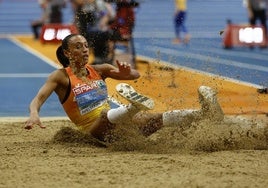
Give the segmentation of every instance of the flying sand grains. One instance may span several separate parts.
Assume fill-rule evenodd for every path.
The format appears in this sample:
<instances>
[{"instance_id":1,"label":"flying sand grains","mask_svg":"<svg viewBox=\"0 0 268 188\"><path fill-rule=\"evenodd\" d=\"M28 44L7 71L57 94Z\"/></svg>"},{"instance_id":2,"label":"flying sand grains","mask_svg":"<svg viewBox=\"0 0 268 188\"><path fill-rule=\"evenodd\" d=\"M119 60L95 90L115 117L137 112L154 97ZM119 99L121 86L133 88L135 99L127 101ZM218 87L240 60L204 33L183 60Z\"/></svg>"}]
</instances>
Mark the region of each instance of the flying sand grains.
<instances>
[{"instance_id":1,"label":"flying sand grains","mask_svg":"<svg viewBox=\"0 0 268 188\"><path fill-rule=\"evenodd\" d=\"M201 121L197 123L192 123L189 129L183 130L178 127L165 127L148 137L143 136L135 125L127 123L123 126L117 127L107 138L108 142L104 143L96 140L88 135L85 135L71 128L63 128L54 136L54 140L58 142L75 142L79 144L86 144L101 147L106 147L111 151L132 151L147 153L175 153L189 151L213 152L218 151L227 150L250 149L255 150L262 149L268 149L268 129L267 124L241 118L236 118L227 117L221 122L211 122L208 120Z\"/></svg>"}]
</instances>

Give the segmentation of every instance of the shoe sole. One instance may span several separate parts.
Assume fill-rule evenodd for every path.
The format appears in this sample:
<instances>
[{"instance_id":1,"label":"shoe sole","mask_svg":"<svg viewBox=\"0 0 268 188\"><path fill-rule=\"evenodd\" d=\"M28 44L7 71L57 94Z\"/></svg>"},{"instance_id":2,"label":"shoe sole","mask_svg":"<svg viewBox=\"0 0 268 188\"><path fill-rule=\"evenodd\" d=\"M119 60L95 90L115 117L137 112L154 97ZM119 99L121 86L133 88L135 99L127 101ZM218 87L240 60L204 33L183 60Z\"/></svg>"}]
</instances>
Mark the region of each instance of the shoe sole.
<instances>
[{"instance_id":1,"label":"shoe sole","mask_svg":"<svg viewBox=\"0 0 268 188\"><path fill-rule=\"evenodd\" d=\"M209 87L205 86L200 86L198 90L199 94L200 94L204 97L208 97L206 98L210 97L210 98L216 95L216 92Z\"/></svg>"},{"instance_id":2,"label":"shoe sole","mask_svg":"<svg viewBox=\"0 0 268 188\"><path fill-rule=\"evenodd\" d=\"M146 110L153 109L154 107L154 101L150 98L143 95L137 92L136 92L134 88L128 84L124 83L121 83L116 86L116 90L119 94L130 102L134 104L140 105L141 106Z\"/></svg>"},{"instance_id":3,"label":"shoe sole","mask_svg":"<svg viewBox=\"0 0 268 188\"><path fill-rule=\"evenodd\" d=\"M201 105L208 105L210 106L209 109L210 112L206 114L210 116L210 120L216 120L218 121L223 119L224 118L224 114L220 106L220 105L217 100L216 95L218 93L211 88L207 86L200 86L198 90L199 94L200 97L200 95L202 96L201 99L203 101L200 101Z\"/></svg>"}]
</instances>

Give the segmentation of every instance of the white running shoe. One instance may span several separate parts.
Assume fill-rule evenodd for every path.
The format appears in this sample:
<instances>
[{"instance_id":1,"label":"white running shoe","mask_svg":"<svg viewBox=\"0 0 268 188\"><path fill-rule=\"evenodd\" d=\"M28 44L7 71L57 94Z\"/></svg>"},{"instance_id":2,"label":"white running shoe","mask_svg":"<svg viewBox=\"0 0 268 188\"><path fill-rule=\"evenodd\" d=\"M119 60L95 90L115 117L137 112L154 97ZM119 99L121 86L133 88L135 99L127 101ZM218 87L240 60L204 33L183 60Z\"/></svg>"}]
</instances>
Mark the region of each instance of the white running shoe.
<instances>
[{"instance_id":1,"label":"white running shoe","mask_svg":"<svg viewBox=\"0 0 268 188\"><path fill-rule=\"evenodd\" d=\"M154 109L154 102L152 99L145 96L135 91L135 90L133 87L126 83L121 83L116 86L116 91L123 97L129 101L135 106L144 110Z\"/></svg>"},{"instance_id":2,"label":"white running shoe","mask_svg":"<svg viewBox=\"0 0 268 188\"><path fill-rule=\"evenodd\" d=\"M223 120L224 116L224 114L217 100L216 91L215 91L211 88L207 86L200 86L198 90L199 96L199 100L201 105L201 109L205 118L206 118L213 121L219 121Z\"/></svg>"}]
</instances>

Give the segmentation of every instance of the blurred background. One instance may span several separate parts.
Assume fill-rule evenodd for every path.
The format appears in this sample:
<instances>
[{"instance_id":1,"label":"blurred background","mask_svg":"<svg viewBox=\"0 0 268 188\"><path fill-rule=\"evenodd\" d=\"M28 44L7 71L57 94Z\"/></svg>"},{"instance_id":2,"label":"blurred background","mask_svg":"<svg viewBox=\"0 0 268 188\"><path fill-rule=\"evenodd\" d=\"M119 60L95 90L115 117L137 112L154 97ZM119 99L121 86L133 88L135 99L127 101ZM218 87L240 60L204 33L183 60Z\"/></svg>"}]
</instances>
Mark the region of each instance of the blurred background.
<instances>
[{"instance_id":1,"label":"blurred background","mask_svg":"<svg viewBox=\"0 0 268 188\"><path fill-rule=\"evenodd\" d=\"M135 26L133 32L133 41L137 58L145 60L147 59L157 62L163 62L169 65L196 71L206 74L214 75L258 88L264 88L268 86L268 49L263 47L255 46L235 46L229 49L225 48L223 42L226 32L227 22L239 25L245 25L249 23L248 13L243 0L188 0L187 13L185 23L192 39L187 43L175 44L171 43L175 36L173 17L174 17L175 6L173 0L137 0L139 6L135 7ZM42 15L42 11L37 0L0 0L0 29L1 63L2 69L0 73L1 77L5 77L6 70L10 70L6 66L14 61L8 52L18 52L10 45L6 45L6 40L11 36L33 36L31 28L31 22L37 19ZM63 24L72 24L74 21L74 10L69 0L62 10L63 14L62 20ZM3 79L0 80L2 87L5 83ZM26 54L24 57L24 61L28 61ZM38 61L45 61L43 58ZM51 66L51 70L55 69ZM44 73L43 77L47 76Z\"/></svg>"},{"instance_id":2,"label":"blurred background","mask_svg":"<svg viewBox=\"0 0 268 188\"><path fill-rule=\"evenodd\" d=\"M220 31L224 30L227 25L227 20L231 20L235 24L248 24L248 18L247 9L243 4L243 0L188 0L188 5L186 23L192 40L186 45L173 45L171 41L175 37L173 20L174 12L174 0L139 0L140 5L135 10L136 19L133 34L135 48L137 55L160 60L185 67L223 76L233 79L258 85L267 86L268 79L267 76L268 72L267 68L268 50L266 49L238 47L230 50L223 49L223 40L224 34L220 36ZM32 35L30 23L41 15L41 10L36 0L2 0L0 3L0 36L17 34ZM66 6L63 10L63 23L73 23L73 10L68 0Z\"/></svg>"}]
</instances>

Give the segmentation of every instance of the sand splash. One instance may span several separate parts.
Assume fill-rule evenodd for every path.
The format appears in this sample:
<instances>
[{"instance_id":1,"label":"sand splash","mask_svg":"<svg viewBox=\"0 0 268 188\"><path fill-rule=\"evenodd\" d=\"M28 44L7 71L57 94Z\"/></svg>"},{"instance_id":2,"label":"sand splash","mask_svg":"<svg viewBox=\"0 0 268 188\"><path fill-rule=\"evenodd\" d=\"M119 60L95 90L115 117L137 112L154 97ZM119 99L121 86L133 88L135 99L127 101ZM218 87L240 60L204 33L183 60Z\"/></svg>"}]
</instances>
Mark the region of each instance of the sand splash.
<instances>
[{"instance_id":1,"label":"sand splash","mask_svg":"<svg viewBox=\"0 0 268 188\"><path fill-rule=\"evenodd\" d=\"M183 130L177 127L165 127L148 137L144 137L135 126L129 125L121 126L114 130L112 134L107 137L109 143L100 142L92 137L81 133L71 128L67 127L63 128L55 135L53 140L56 142L63 142L93 145L99 147L105 147L112 151L135 151L149 153L174 153L186 151L214 152L216 151L245 149L246 150L268 150L268 125L263 121L249 119L237 117L226 117L222 122L211 122L207 120L192 124L189 129Z\"/></svg>"}]
</instances>

